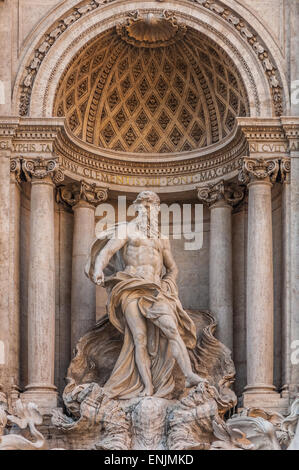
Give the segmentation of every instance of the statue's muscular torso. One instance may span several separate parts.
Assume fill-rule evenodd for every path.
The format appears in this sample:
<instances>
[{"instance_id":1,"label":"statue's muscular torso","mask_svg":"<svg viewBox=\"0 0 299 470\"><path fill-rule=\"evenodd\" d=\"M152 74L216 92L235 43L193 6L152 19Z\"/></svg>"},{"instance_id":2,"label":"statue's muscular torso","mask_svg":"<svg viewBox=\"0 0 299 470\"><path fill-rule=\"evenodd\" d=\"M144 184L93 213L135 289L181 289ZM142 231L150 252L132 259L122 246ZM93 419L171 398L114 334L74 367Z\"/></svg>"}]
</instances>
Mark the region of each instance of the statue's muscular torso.
<instances>
[{"instance_id":1,"label":"statue's muscular torso","mask_svg":"<svg viewBox=\"0 0 299 470\"><path fill-rule=\"evenodd\" d=\"M176 265L171 252L169 241L167 238L146 238L143 232L139 231L136 222L132 221L128 224L125 238L122 230L116 233L116 236L109 241L96 258L93 279L96 284L103 285L104 281L104 270L112 257L117 251L122 250L125 267L124 271L133 276L138 277L150 282L154 282L161 285L163 267L165 267L165 273L175 281L177 273Z\"/></svg>"},{"instance_id":2,"label":"statue's muscular torso","mask_svg":"<svg viewBox=\"0 0 299 470\"><path fill-rule=\"evenodd\" d=\"M143 234L136 229L131 231L130 232L127 242L123 250L123 257L126 265L125 272L137 277L160 284L163 264L163 241L159 238L155 239L145 238Z\"/></svg>"}]
</instances>

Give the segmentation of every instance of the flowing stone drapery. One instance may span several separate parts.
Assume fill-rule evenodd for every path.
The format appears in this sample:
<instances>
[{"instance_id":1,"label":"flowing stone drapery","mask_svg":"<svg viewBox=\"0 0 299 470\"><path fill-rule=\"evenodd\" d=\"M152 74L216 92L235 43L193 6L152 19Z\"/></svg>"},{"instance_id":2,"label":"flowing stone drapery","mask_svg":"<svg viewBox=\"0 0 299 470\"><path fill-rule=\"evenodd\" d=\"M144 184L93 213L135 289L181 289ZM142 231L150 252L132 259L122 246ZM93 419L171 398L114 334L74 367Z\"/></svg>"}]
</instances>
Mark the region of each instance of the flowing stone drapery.
<instances>
[{"instance_id":1,"label":"flowing stone drapery","mask_svg":"<svg viewBox=\"0 0 299 470\"><path fill-rule=\"evenodd\" d=\"M210 245L209 268L209 308L216 316L218 324L218 338L223 343L231 350L233 350L233 304L232 281L232 207L243 199L244 195L244 191L239 187L237 187L222 181L212 186L203 187L198 189L198 198L208 204L210 208Z\"/></svg>"},{"instance_id":2,"label":"flowing stone drapery","mask_svg":"<svg viewBox=\"0 0 299 470\"><path fill-rule=\"evenodd\" d=\"M81 181L80 183L76 183L59 188L58 196L58 200L72 207L74 214L73 250L72 269L71 318L71 343L72 353L74 353L77 342L90 328L94 326L96 319L96 286L85 276L84 269L88 256L91 245L95 237L95 207L101 202L107 200L107 190Z\"/></svg>"},{"instance_id":3,"label":"flowing stone drapery","mask_svg":"<svg viewBox=\"0 0 299 470\"><path fill-rule=\"evenodd\" d=\"M52 159L37 158L37 159L23 161L23 171L31 181L30 253L28 299L28 383L23 398L27 401L34 401L45 414L57 406L57 394L54 382L55 323L55 281L54 248L54 183L62 180L63 176L58 167L56 160Z\"/></svg>"},{"instance_id":4,"label":"flowing stone drapery","mask_svg":"<svg viewBox=\"0 0 299 470\"><path fill-rule=\"evenodd\" d=\"M273 363L274 341L273 331L274 327L273 300L273 264L272 241L272 214L271 191L272 184L276 179L279 169L279 160L256 159L244 157L240 178L241 182L247 182L249 191L248 202L248 244L247 267L247 313L246 317L247 325L247 383L244 396L244 406L247 407L247 398L250 394L256 395L276 393L273 383Z\"/></svg>"}]
</instances>

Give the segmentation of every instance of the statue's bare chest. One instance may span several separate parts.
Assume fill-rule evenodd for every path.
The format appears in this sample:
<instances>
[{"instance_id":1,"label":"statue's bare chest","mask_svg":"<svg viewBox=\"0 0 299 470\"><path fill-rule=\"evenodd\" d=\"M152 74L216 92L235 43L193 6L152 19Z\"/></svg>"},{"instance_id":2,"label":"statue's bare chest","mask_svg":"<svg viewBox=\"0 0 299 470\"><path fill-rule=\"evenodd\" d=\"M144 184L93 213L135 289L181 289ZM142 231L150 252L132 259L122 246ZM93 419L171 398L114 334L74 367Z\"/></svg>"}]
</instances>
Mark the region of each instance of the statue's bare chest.
<instances>
[{"instance_id":1,"label":"statue's bare chest","mask_svg":"<svg viewBox=\"0 0 299 470\"><path fill-rule=\"evenodd\" d=\"M156 264L157 261L162 259L162 254L161 239L154 239L146 238L137 232L132 236L130 237L127 243L124 251L124 255L127 262L131 262L143 264Z\"/></svg>"}]
</instances>

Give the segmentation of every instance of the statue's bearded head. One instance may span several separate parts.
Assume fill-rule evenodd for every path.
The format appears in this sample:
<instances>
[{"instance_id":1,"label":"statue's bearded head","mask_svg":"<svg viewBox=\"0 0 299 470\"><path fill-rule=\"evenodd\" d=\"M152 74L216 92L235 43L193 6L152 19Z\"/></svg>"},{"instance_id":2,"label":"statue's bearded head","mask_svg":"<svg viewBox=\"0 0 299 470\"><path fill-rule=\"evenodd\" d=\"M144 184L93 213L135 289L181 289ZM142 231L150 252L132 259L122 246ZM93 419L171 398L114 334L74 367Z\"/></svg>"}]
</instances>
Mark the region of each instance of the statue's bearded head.
<instances>
[{"instance_id":1,"label":"statue's bearded head","mask_svg":"<svg viewBox=\"0 0 299 470\"><path fill-rule=\"evenodd\" d=\"M160 211L160 200L159 196L155 193L151 191L144 191L139 193L135 201L134 200L134 205L138 213L137 219L139 230L143 232L147 237L154 238L158 238L159 234L158 225L158 215Z\"/></svg>"}]
</instances>

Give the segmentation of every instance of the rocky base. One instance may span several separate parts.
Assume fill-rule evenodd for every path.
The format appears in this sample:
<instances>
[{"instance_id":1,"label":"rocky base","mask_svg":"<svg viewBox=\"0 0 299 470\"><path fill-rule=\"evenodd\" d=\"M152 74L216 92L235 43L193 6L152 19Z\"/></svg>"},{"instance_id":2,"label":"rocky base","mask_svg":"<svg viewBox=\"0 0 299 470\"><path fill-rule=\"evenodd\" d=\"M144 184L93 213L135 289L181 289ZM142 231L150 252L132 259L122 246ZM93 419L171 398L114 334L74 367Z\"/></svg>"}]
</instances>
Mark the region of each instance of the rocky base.
<instances>
[{"instance_id":1,"label":"rocky base","mask_svg":"<svg viewBox=\"0 0 299 470\"><path fill-rule=\"evenodd\" d=\"M81 389L80 418L75 419L62 413L61 409L55 409L52 416L41 416L35 404L16 400L13 414L9 413L6 402L0 403L0 450L166 450L280 450L284 449L299 450L299 399L295 400L291 406L290 413L286 418L278 413L255 408L245 410L225 421L224 417L229 401L223 400L215 388L204 382L188 391L187 395L177 401L154 397L142 397L129 400L111 400L103 395L98 386L89 387L89 391Z\"/></svg>"},{"instance_id":2,"label":"rocky base","mask_svg":"<svg viewBox=\"0 0 299 470\"><path fill-rule=\"evenodd\" d=\"M215 430L221 430L226 441L233 447L246 448L251 445L241 433L233 435L223 418L228 409L234 404L235 396L232 391L225 396L217 391L216 388L203 381L196 387L189 390L184 397L178 400L171 400L155 397L140 397L129 400L111 400L103 394L103 390L96 384L87 384L79 390L74 390L69 400L76 398L80 400L79 395L83 398L80 407L80 418L75 420L63 414L58 409L54 412L52 422L59 430L70 436L95 431L95 441L89 443L91 449L114 450L174 450L207 449L213 448L215 441Z\"/></svg>"}]
</instances>

